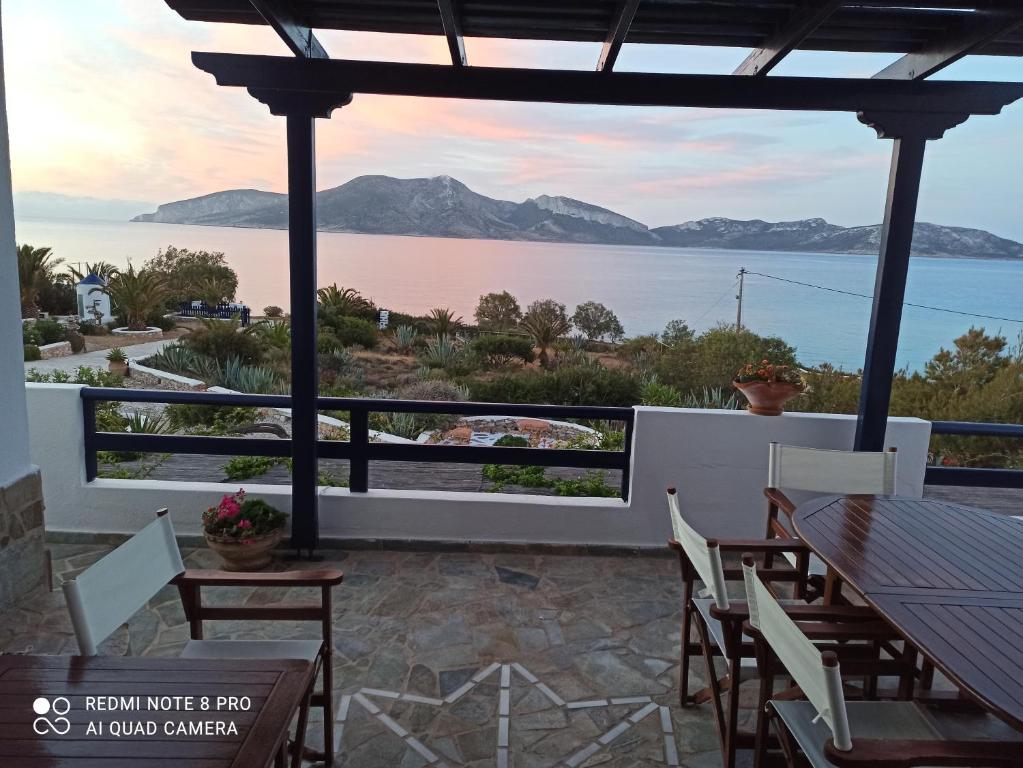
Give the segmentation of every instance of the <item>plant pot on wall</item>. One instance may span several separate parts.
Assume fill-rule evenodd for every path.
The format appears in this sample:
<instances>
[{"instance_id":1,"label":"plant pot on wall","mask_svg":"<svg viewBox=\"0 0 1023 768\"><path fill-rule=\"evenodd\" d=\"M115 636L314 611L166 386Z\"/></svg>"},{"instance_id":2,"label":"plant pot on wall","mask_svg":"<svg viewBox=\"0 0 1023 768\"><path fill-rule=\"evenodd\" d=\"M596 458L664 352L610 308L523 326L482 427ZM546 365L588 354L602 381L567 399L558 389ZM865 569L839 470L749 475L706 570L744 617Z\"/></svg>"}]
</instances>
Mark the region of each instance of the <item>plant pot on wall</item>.
<instances>
[{"instance_id":1,"label":"plant pot on wall","mask_svg":"<svg viewBox=\"0 0 1023 768\"><path fill-rule=\"evenodd\" d=\"M803 392L803 384L784 381L755 381L741 382L733 379L733 386L745 396L749 403L747 410L752 414L767 416L776 416L783 413L785 404L790 400Z\"/></svg>"},{"instance_id":2,"label":"plant pot on wall","mask_svg":"<svg viewBox=\"0 0 1023 768\"><path fill-rule=\"evenodd\" d=\"M272 562L274 550L283 538L287 516L261 499L247 499L244 489L239 489L236 493L225 495L216 506L208 508L202 515L203 533L209 547L220 556L227 571L252 571L264 568Z\"/></svg>"}]
</instances>

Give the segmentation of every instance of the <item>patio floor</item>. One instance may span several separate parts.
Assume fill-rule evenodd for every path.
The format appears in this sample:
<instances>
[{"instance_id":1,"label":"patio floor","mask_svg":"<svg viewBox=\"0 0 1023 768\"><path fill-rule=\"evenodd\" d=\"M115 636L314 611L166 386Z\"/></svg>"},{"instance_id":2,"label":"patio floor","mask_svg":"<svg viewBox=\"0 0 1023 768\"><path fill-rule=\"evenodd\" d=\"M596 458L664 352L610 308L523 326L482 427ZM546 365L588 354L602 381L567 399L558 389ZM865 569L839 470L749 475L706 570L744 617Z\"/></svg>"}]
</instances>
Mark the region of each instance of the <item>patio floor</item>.
<instances>
[{"instance_id":1,"label":"patio floor","mask_svg":"<svg viewBox=\"0 0 1023 768\"><path fill-rule=\"evenodd\" d=\"M677 703L680 588L676 561L666 557L325 550L326 564L344 569L346 581L334 591L334 659L340 765L362 768L417 768L421 766L512 766L516 768L603 766L610 768L677 765L699 768L721 764L710 705L681 709ZM76 653L60 589L34 596L0 618L0 649L7 652ZM102 652L113 654L177 655L188 635L176 590L169 588L108 641ZM315 624L209 622L208 638L317 637ZM56 586L110 550L100 545L51 545ZM222 588L208 591L210 604L296 602L299 590ZM184 550L188 567L214 567L216 558L206 549ZM310 741L321 744L321 723L311 723ZM695 663L695 677L699 679L703 663Z\"/></svg>"}]
</instances>

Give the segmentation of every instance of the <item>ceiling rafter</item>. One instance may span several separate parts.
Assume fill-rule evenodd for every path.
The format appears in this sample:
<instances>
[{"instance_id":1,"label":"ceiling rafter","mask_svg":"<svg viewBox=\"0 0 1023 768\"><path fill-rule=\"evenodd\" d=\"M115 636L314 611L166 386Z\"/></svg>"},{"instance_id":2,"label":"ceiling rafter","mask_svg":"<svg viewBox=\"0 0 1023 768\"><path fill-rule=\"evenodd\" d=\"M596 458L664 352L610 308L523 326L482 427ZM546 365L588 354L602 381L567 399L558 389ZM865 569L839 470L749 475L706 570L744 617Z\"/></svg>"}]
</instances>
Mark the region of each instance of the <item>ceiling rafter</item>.
<instances>
[{"instance_id":1,"label":"ceiling rafter","mask_svg":"<svg viewBox=\"0 0 1023 768\"><path fill-rule=\"evenodd\" d=\"M789 53L808 37L833 13L843 5L842 0L809 0L796 9L785 24L768 37L760 48L753 50L734 71L733 75L752 76L763 76L776 66Z\"/></svg>"},{"instance_id":2,"label":"ceiling rafter","mask_svg":"<svg viewBox=\"0 0 1023 768\"><path fill-rule=\"evenodd\" d=\"M986 15L980 20L964 24L957 30L947 32L919 50L904 55L874 75L878 79L923 79L952 64L967 55L1002 36L1023 28L1023 10L1009 14L998 14Z\"/></svg>"},{"instance_id":3,"label":"ceiling rafter","mask_svg":"<svg viewBox=\"0 0 1023 768\"><path fill-rule=\"evenodd\" d=\"M468 66L467 58L459 15L454 0L437 0L443 28L453 65L457 67Z\"/></svg>"},{"instance_id":4,"label":"ceiling rafter","mask_svg":"<svg viewBox=\"0 0 1023 768\"><path fill-rule=\"evenodd\" d=\"M596 68L598 72L608 72L612 71L636 13L640 0L622 0L609 28L607 36L603 44Z\"/></svg>"},{"instance_id":5,"label":"ceiling rafter","mask_svg":"<svg viewBox=\"0 0 1023 768\"><path fill-rule=\"evenodd\" d=\"M329 58L328 54L316 37L312 29L300 23L294 9L287 0L250 0L252 5L281 38L296 56L304 58Z\"/></svg>"}]
</instances>

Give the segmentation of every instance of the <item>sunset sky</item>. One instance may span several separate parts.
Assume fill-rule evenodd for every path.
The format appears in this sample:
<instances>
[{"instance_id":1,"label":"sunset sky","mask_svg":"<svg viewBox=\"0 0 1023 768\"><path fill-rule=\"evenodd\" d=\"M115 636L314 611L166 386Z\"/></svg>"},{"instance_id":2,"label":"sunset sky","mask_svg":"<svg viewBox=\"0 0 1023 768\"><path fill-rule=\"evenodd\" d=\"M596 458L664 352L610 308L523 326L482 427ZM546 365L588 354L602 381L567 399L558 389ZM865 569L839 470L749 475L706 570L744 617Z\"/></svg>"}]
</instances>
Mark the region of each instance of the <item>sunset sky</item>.
<instances>
[{"instance_id":1,"label":"sunset sky","mask_svg":"<svg viewBox=\"0 0 1023 768\"><path fill-rule=\"evenodd\" d=\"M318 126L319 188L332 187L364 173L409 177L451 174L482 194L518 201L541 194L565 195L601 205L655 226L704 217L791 219L819 216L846 226L880 221L890 147L849 115L534 105L361 96ZM190 50L287 54L286 48L268 28L187 23L157 0L4 0L2 9L13 178L16 193L39 192L128 201L130 210L231 188L285 189L284 122L239 89L220 88L190 64ZM919 217L923 220L985 229L1023 241L1023 104L1015 104L998 117L975 117L929 148ZM593 68L600 45L467 40L470 64ZM318 35L332 56L446 63L448 50L440 38L325 32ZM618 70L728 73L746 54L747 50L625 45ZM895 56L798 53L788 57L775 74L865 76L883 67ZM943 78L1023 80L1023 61L976 56L941 73Z\"/></svg>"}]
</instances>

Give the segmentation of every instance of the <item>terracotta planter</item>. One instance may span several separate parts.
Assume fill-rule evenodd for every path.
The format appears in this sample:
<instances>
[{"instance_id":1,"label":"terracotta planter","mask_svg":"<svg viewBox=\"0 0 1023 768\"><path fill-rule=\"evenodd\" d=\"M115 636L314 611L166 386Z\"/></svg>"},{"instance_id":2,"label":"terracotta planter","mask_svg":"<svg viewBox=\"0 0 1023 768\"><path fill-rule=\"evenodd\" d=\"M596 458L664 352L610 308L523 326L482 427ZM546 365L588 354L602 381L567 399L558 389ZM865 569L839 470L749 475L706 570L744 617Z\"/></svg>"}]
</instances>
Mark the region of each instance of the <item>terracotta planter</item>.
<instances>
[{"instance_id":1,"label":"terracotta planter","mask_svg":"<svg viewBox=\"0 0 1023 768\"><path fill-rule=\"evenodd\" d=\"M273 558L273 551L283 538L283 528L248 540L243 543L235 539L204 534L209 547L220 556L223 561L225 570L232 571L253 571L262 569L269 565Z\"/></svg>"},{"instance_id":2,"label":"terracotta planter","mask_svg":"<svg viewBox=\"0 0 1023 768\"><path fill-rule=\"evenodd\" d=\"M123 376L127 376L128 370L128 366L127 362L108 362L108 370L109 372Z\"/></svg>"},{"instance_id":3,"label":"terracotta planter","mask_svg":"<svg viewBox=\"0 0 1023 768\"><path fill-rule=\"evenodd\" d=\"M776 382L754 381L743 383L733 379L733 386L745 396L749 403L747 409L750 413L767 416L776 416L783 413L785 402L802 393L804 385L787 382Z\"/></svg>"}]
</instances>

